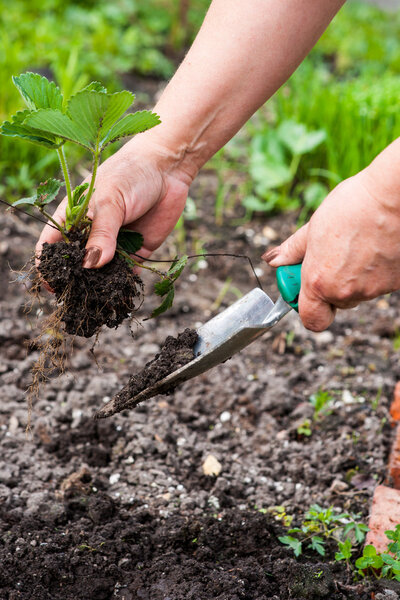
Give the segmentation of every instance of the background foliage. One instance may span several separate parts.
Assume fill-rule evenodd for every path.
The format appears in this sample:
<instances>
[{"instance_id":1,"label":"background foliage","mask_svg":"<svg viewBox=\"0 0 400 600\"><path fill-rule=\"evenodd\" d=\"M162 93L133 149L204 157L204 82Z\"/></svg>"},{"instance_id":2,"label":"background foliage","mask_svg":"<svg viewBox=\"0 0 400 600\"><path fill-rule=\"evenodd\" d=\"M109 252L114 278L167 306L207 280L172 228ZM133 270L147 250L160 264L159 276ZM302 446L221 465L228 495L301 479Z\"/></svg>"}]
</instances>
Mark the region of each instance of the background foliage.
<instances>
[{"instance_id":1,"label":"background foliage","mask_svg":"<svg viewBox=\"0 0 400 600\"><path fill-rule=\"evenodd\" d=\"M352 2L345 5L309 56L288 82L250 121L244 128L211 162L220 182L216 197L216 220L221 223L229 211L225 208L228 200L234 215L246 218L255 212L299 209L300 220L304 220L335 184L365 167L379 151L400 134L400 118L397 104L400 91L400 13L386 13L370 5ZM105 1L16 0L12 3L0 0L1 17L0 34L0 119L4 119L21 107L21 101L10 77L29 69L54 77L67 97L92 79L99 79L112 91L122 88L122 78L128 76L165 79L171 76L201 23L208 5L208 0L128 0ZM10 202L27 193L46 175L55 176L56 158L29 145L2 137L0 141L0 194ZM303 136L304 145L293 149L288 140ZM231 172L241 175L232 188Z\"/></svg>"}]
</instances>

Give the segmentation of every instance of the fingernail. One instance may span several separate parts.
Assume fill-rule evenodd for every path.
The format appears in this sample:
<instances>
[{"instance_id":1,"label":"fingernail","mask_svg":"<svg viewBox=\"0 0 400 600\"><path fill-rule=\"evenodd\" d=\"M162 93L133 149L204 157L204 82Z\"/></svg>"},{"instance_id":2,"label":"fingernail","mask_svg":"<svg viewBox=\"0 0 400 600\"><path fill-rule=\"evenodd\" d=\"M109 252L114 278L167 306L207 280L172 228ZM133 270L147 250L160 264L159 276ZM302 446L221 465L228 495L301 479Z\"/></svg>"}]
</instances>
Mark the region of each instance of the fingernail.
<instances>
[{"instance_id":1,"label":"fingernail","mask_svg":"<svg viewBox=\"0 0 400 600\"><path fill-rule=\"evenodd\" d=\"M266 261L266 262L270 262L271 261L279 255L279 249L280 247L279 246L271 249L269 251L262 255L262 259Z\"/></svg>"},{"instance_id":2,"label":"fingernail","mask_svg":"<svg viewBox=\"0 0 400 600\"><path fill-rule=\"evenodd\" d=\"M101 256L102 252L100 248L93 246L94 247L87 248L85 254L82 265L84 266L82 267L89 269L94 268L97 264Z\"/></svg>"}]
</instances>

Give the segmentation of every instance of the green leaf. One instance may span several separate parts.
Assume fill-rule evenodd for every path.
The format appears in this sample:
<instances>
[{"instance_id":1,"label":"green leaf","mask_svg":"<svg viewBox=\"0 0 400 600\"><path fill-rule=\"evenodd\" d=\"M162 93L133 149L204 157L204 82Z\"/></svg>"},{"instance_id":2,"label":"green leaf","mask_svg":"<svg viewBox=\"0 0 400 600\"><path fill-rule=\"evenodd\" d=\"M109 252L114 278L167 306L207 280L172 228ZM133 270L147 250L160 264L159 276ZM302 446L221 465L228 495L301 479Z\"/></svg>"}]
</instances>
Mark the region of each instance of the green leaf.
<instances>
[{"instance_id":1,"label":"green leaf","mask_svg":"<svg viewBox=\"0 0 400 600\"><path fill-rule=\"evenodd\" d=\"M267 212L270 208L270 204L267 202L253 195L248 195L250 196L245 197L242 201L243 206L248 210L260 212Z\"/></svg>"},{"instance_id":2,"label":"green leaf","mask_svg":"<svg viewBox=\"0 0 400 600\"><path fill-rule=\"evenodd\" d=\"M369 558L377 556L377 552L375 547L372 545L366 545L363 552L363 557L367 557Z\"/></svg>"},{"instance_id":3,"label":"green leaf","mask_svg":"<svg viewBox=\"0 0 400 600\"><path fill-rule=\"evenodd\" d=\"M25 121L27 116L33 113L27 109L17 112L11 119L11 121L4 121L1 126L1 134L5 136L18 137L29 141L38 145L53 149L59 148L64 142L64 140L60 140L54 135L45 131L41 131L30 126Z\"/></svg>"},{"instance_id":4,"label":"green leaf","mask_svg":"<svg viewBox=\"0 0 400 600\"><path fill-rule=\"evenodd\" d=\"M188 256L184 254L180 259L175 261L168 271L166 277L155 284L154 289L155 293L160 296L163 296L170 293L171 289L173 289L173 284L180 275L186 265L188 260Z\"/></svg>"},{"instance_id":5,"label":"green leaf","mask_svg":"<svg viewBox=\"0 0 400 600\"><path fill-rule=\"evenodd\" d=\"M381 554L383 562L387 565L390 565L390 567L397 571L400 571L400 561L395 559L394 557L388 554Z\"/></svg>"},{"instance_id":6,"label":"green leaf","mask_svg":"<svg viewBox=\"0 0 400 600\"><path fill-rule=\"evenodd\" d=\"M59 180L51 178L45 182L39 185L34 196L27 198L23 198L13 203L12 206L16 206L22 204L26 204L39 206L43 206L49 203L55 199L59 191L63 184L64 183Z\"/></svg>"},{"instance_id":7,"label":"green leaf","mask_svg":"<svg viewBox=\"0 0 400 600\"><path fill-rule=\"evenodd\" d=\"M187 255L183 255L180 259L173 263L173 264L168 271L168 276L173 278L174 281L179 277L182 272L188 261L188 257Z\"/></svg>"},{"instance_id":8,"label":"green leaf","mask_svg":"<svg viewBox=\"0 0 400 600\"><path fill-rule=\"evenodd\" d=\"M98 135L100 140L105 136L114 123L123 115L133 102L134 98L133 94L128 91L124 91L113 94L109 94L95 90L83 90L71 97L67 106L67 111L73 121L81 124L85 131L86 135L94 148Z\"/></svg>"},{"instance_id":9,"label":"green leaf","mask_svg":"<svg viewBox=\"0 0 400 600\"><path fill-rule=\"evenodd\" d=\"M79 205L83 202L84 198L83 194L88 188L89 187L89 183L85 183L79 185L74 189L72 199L72 203L74 207L79 207Z\"/></svg>"},{"instance_id":10,"label":"green leaf","mask_svg":"<svg viewBox=\"0 0 400 600\"><path fill-rule=\"evenodd\" d=\"M150 111L139 111L133 114L129 114L113 125L101 142L102 147L114 142L121 138L133 135L147 130L162 122L157 114Z\"/></svg>"},{"instance_id":11,"label":"green leaf","mask_svg":"<svg viewBox=\"0 0 400 600\"><path fill-rule=\"evenodd\" d=\"M29 197L23 198L12 203L11 206L13 207L24 204L29 205L34 205L37 199L37 196L35 195L31 197Z\"/></svg>"},{"instance_id":12,"label":"green leaf","mask_svg":"<svg viewBox=\"0 0 400 600\"><path fill-rule=\"evenodd\" d=\"M385 577L386 577L391 570L391 567L388 565L384 565L382 568L382 576Z\"/></svg>"},{"instance_id":13,"label":"green leaf","mask_svg":"<svg viewBox=\"0 0 400 600\"><path fill-rule=\"evenodd\" d=\"M316 551L322 556L326 555L325 554L324 541L321 537L316 536L311 539L311 542L308 547L309 547L315 551Z\"/></svg>"},{"instance_id":14,"label":"green leaf","mask_svg":"<svg viewBox=\"0 0 400 600\"><path fill-rule=\"evenodd\" d=\"M352 553L352 545L351 541L348 537L344 542L338 542L339 552L336 552L335 557L335 559L339 561L342 560L347 560L351 559Z\"/></svg>"},{"instance_id":15,"label":"green leaf","mask_svg":"<svg viewBox=\"0 0 400 600\"><path fill-rule=\"evenodd\" d=\"M101 139L105 136L116 122L122 117L129 107L133 104L135 97L131 92L125 90L117 93L107 95L109 99L108 107L101 121L100 138Z\"/></svg>"},{"instance_id":16,"label":"green leaf","mask_svg":"<svg viewBox=\"0 0 400 600\"><path fill-rule=\"evenodd\" d=\"M33 112L25 121L30 126L50 133L81 145L92 151L96 149L100 139L106 137L110 129L129 107L133 103L134 95L127 91L118 92L114 94L109 94L99 90L97 86L93 86L97 89L84 89L70 98L67 107L67 114L63 114L60 110L44 109Z\"/></svg>"},{"instance_id":17,"label":"green leaf","mask_svg":"<svg viewBox=\"0 0 400 600\"><path fill-rule=\"evenodd\" d=\"M174 298L174 289L171 285L171 288L167 294L161 305L151 313L150 318L153 318L158 316L167 310L172 306Z\"/></svg>"},{"instance_id":18,"label":"green leaf","mask_svg":"<svg viewBox=\"0 0 400 600\"><path fill-rule=\"evenodd\" d=\"M362 569L366 569L370 567L375 569L379 569L383 566L384 562L381 555L377 554L376 548L372 545L366 545L363 552L363 556L358 559L355 564L357 568Z\"/></svg>"},{"instance_id":19,"label":"green leaf","mask_svg":"<svg viewBox=\"0 0 400 600\"><path fill-rule=\"evenodd\" d=\"M36 73L28 72L11 78L27 105L29 110L33 110L50 108L55 109L62 110L63 97L59 88L54 82L50 81L45 77Z\"/></svg>"},{"instance_id":20,"label":"green leaf","mask_svg":"<svg viewBox=\"0 0 400 600\"><path fill-rule=\"evenodd\" d=\"M279 541L284 544L289 546L293 551L296 557L300 556L302 552L302 545L301 541L297 540L296 538L289 536L280 536L282 537L278 537Z\"/></svg>"},{"instance_id":21,"label":"green leaf","mask_svg":"<svg viewBox=\"0 0 400 600\"><path fill-rule=\"evenodd\" d=\"M326 134L325 130L308 131L307 127L303 124L295 122L296 121L286 120L278 127L278 135L283 144L290 150L293 155L302 155L312 151L320 145L326 138Z\"/></svg>"},{"instance_id":22,"label":"green leaf","mask_svg":"<svg viewBox=\"0 0 400 600\"><path fill-rule=\"evenodd\" d=\"M38 186L37 191L37 199L36 204L41 205L45 205L49 203L55 199L60 189L63 185L62 181L52 178L51 178L46 181Z\"/></svg>"},{"instance_id":23,"label":"green leaf","mask_svg":"<svg viewBox=\"0 0 400 600\"><path fill-rule=\"evenodd\" d=\"M276 157L272 155L257 153L253 153L250 159L250 176L255 180L257 194L264 196L270 190L285 185L292 181L293 176L289 166L282 162Z\"/></svg>"},{"instance_id":24,"label":"green leaf","mask_svg":"<svg viewBox=\"0 0 400 600\"><path fill-rule=\"evenodd\" d=\"M400 541L400 524L397 524L394 530L389 530L385 531L385 535L390 539L394 541Z\"/></svg>"},{"instance_id":25,"label":"green leaf","mask_svg":"<svg viewBox=\"0 0 400 600\"><path fill-rule=\"evenodd\" d=\"M107 89L104 87L102 83L95 81L92 82L86 86L81 90L79 91L89 91L94 90L103 93L107 93Z\"/></svg>"},{"instance_id":26,"label":"green leaf","mask_svg":"<svg viewBox=\"0 0 400 600\"><path fill-rule=\"evenodd\" d=\"M89 138L89 133L81 120L77 123L59 110L47 109L40 109L29 114L26 118L24 122L28 126L58 137L74 142L83 146L89 150L92 150L92 144Z\"/></svg>"},{"instance_id":27,"label":"green leaf","mask_svg":"<svg viewBox=\"0 0 400 600\"><path fill-rule=\"evenodd\" d=\"M173 282L169 279L167 277L158 282L154 284L154 289L155 293L160 296L163 296L169 292L172 287L173 289Z\"/></svg>"},{"instance_id":28,"label":"green leaf","mask_svg":"<svg viewBox=\"0 0 400 600\"><path fill-rule=\"evenodd\" d=\"M132 231L125 229L120 229L117 239L117 244L120 248L126 252L131 254L135 254L143 245L144 241L142 234Z\"/></svg>"},{"instance_id":29,"label":"green leaf","mask_svg":"<svg viewBox=\"0 0 400 600\"><path fill-rule=\"evenodd\" d=\"M357 523L353 521L353 522L347 524L345 527L343 532L344 536L347 536L350 531L354 529L354 533L355 537L357 543L360 544L364 541L366 533L369 531L369 527L366 525L362 523Z\"/></svg>"}]
</instances>

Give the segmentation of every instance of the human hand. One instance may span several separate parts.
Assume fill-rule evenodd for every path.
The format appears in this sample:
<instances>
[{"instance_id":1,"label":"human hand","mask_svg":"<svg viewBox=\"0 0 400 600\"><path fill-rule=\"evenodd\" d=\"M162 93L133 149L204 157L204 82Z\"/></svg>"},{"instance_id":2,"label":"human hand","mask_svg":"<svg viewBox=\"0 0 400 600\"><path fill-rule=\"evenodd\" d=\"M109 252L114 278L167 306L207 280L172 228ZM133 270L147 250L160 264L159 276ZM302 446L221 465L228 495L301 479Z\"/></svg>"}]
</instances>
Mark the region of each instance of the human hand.
<instances>
[{"instance_id":1,"label":"human hand","mask_svg":"<svg viewBox=\"0 0 400 600\"><path fill-rule=\"evenodd\" d=\"M144 245L139 254L147 258L161 244L173 229L184 208L191 179L184 171L172 167L167 148L162 147L153 142L149 143L142 134L126 144L99 167L95 184L95 190L90 203L88 215L92 220L91 232L86 247L86 254L82 265L87 268L99 268L111 260L115 252L117 235L122 226L143 234ZM40 255L41 247L45 242L53 243L62 239L59 231L46 224L36 246L36 256ZM61 224L65 219L66 199L64 199L54 213L54 219Z\"/></svg>"},{"instance_id":2,"label":"human hand","mask_svg":"<svg viewBox=\"0 0 400 600\"><path fill-rule=\"evenodd\" d=\"M311 218L309 222L278 247L270 250L263 257L270 266L274 267L302 262L302 282L299 300L299 313L305 327L314 331L322 331L332 323L337 308L351 308L363 301L400 289L400 189L397 184L398 175L382 168L381 162L376 159L368 168L337 186L327 197Z\"/></svg>"}]
</instances>

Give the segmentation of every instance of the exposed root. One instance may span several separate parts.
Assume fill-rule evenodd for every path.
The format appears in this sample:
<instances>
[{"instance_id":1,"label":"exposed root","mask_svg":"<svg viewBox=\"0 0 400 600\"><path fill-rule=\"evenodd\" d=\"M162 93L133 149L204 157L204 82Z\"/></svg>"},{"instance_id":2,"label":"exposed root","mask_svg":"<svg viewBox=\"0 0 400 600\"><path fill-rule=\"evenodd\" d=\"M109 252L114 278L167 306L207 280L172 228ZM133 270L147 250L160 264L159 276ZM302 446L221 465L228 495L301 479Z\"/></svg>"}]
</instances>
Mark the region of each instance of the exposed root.
<instances>
[{"instance_id":1,"label":"exposed root","mask_svg":"<svg viewBox=\"0 0 400 600\"><path fill-rule=\"evenodd\" d=\"M65 365L67 354L67 339L63 330L63 321L65 306L61 303L54 312L45 319L42 325L40 334L30 343L39 350L39 355L31 370L32 374L32 381L27 390L28 415L26 429L26 433L31 432L31 424L33 407L33 403L39 396L40 386L49 380L50 376L54 373L62 374L65 370ZM74 337L68 343L73 344Z\"/></svg>"},{"instance_id":2,"label":"exposed root","mask_svg":"<svg viewBox=\"0 0 400 600\"><path fill-rule=\"evenodd\" d=\"M133 273L125 261L118 256L102 268L89 270L82 267L85 239L81 233L75 233L74 241L69 244L62 242L44 245L40 258L39 270L37 271L33 259L29 261L21 272L16 272L16 281L24 282L30 297L24 308L25 314L29 315L38 307L48 309L41 293L44 278L55 292L56 305L53 312L43 321L40 334L29 345L38 350L39 356L32 368L32 382L27 391L28 416L26 432L30 432L33 408L33 402L38 398L41 385L47 381L52 374L62 374L65 370L65 364L67 353L76 336L88 337L96 336L91 351L94 360L99 367L94 351L100 329L104 325L115 329L126 318L134 319L134 314L143 301L143 283L139 276Z\"/></svg>"}]
</instances>

